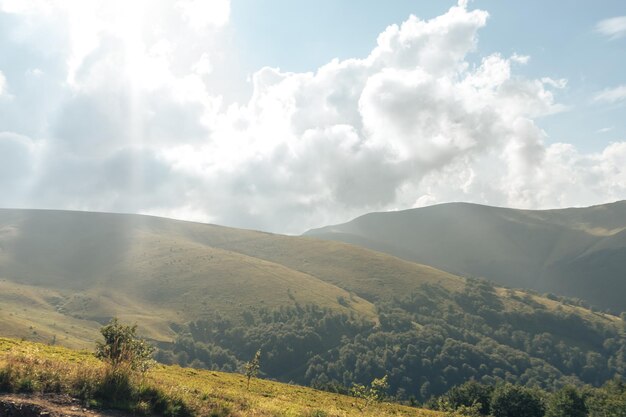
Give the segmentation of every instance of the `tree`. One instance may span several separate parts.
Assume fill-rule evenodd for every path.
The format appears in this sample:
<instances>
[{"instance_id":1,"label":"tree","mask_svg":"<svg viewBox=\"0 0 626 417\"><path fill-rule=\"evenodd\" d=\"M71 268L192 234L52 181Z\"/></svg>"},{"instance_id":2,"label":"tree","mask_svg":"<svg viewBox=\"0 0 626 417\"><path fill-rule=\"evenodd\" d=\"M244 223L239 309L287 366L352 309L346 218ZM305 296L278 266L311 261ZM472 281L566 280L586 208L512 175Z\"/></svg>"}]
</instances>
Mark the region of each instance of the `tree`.
<instances>
[{"instance_id":1,"label":"tree","mask_svg":"<svg viewBox=\"0 0 626 417\"><path fill-rule=\"evenodd\" d=\"M626 417L626 386L625 381L615 378L607 383L601 388L585 392L585 404L588 409L590 417Z\"/></svg>"},{"instance_id":2,"label":"tree","mask_svg":"<svg viewBox=\"0 0 626 417\"><path fill-rule=\"evenodd\" d=\"M490 400L493 390L492 386L480 384L474 380L471 380L461 385L456 386L449 390L445 396L448 403L455 409L462 407L477 407L481 414L486 415L489 413L490 407Z\"/></svg>"},{"instance_id":3,"label":"tree","mask_svg":"<svg viewBox=\"0 0 626 417\"><path fill-rule=\"evenodd\" d=\"M369 386L358 384L353 385L351 392L354 397L362 399L366 402L362 408L364 409L373 402L381 402L385 399L387 390L389 389L388 376L386 375L383 377L374 379Z\"/></svg>"},{"instance_id":4,"label":"tree","mask_svg":"<svg viewBox=\"0 0 626 417\"><path fill-rule=\"evenodd\" d=\"M136 335L137 325L130 326L119 323L118 318L114 318L99 330L104 338L104 342L97 342L96 351L96 357L108 363L115 369L123 365L127 365L133 370L145 371L153 364L152 355L154 351L154 347L144 340Z\"/></svg>"},{"instance_id":5,"label":"tree","mask_svg":"<svg viewBox=\"0 0 626 417\"><path fill-rule=\"evenodd\" d=\"M538 395L526 388L510 384L505 384L496 388L493 393L491 400L491 415L494 417L543 417L544 413L544 407Z\"/></svg>"},{"instance_id":6,"label":"tree","mask_svg":"<svg viewBox=\"0 0 626 417\"><path fill-rule=\"evenodd\" d=\"M247 388L249 391L250 382L251 378L257 375L260 368L260 363L261 351L259 348L255 354L252 360L244 365L245 374L247 378Z\"/></svg>"},{"instance_id":7,"label":"tree","mask_svg":"<svg viewBox=\"0 0 626 417\"><path fill-rule=\"evenodd\" d=\"M587 416L587 408L583 399L575 388L571 386L567 386L552 394L547 403L546 417L583 417Z\"/></svg>"},{"instance_id":8,"label":"tree","mask_svg":"<svg viewBox=\"0 0 626 417\"><path fill-rule=\"evenodd\" d=\"M479 403L475 403L468 406L464 405L456 405L451 402L445 395L441 397L437 398L435 402L431 404L431 408L444 412L444 416L449 417L457 417L461 416L468 417L481 417L485 415L481 411L481 406Z\"/></svg>"}]
</instances>

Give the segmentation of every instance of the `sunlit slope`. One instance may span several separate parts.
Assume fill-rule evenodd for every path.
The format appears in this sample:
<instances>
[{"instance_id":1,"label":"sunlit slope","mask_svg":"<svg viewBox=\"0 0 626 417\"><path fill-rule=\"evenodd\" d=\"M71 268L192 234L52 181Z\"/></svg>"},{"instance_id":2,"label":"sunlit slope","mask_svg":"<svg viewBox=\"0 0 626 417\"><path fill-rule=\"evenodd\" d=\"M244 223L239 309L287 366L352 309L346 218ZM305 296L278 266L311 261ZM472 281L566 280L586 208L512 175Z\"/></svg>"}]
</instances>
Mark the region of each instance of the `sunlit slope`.
<instances>
[{"instance_id":1,"label":"sunlit slope","mask_svg":"<svg viewBox=\"0 0 626 417\"><path fill-rule=\"evenodd\" d=\"M217 311L235 320L243 319L243 312L257 309L312 304L363 317L376 323L377 317L373 301L422 292L427 285L440 286L453 293L465 291L464 279L439 270L353 245L304 237L293 237L147 216L55 211L0 210L0 334L47 342L54 341L71 346L88 346L101 325L115 315L128 322L140 323L143 334L151 339L167 341L175 337L175 325L197 319ZM505 308L515 310L532 308L505 291L499 291ZM613 318L595 315L569 306L561 306L591 321L602 321L610 325ZM455 302L446 296L437 301L444 304ZM550 300L538 298L538 302L550 304Z\"/></svg>"},{"instance_id":2,"label":"sunlit slope","mask_svg":"<svg viewBox=\"0 0 626 417\"><path fill-rule=\"evenodd\" d=\"M25 306L90 321L94 329L112 316L140 322L148 336L167 341L173 335L168 323L182 323L215 311L239 317L246 309L313 304L370 318L375 316L373 305L354 294L309 274L266 260L200 242L192 236L210 234L214 228L205 225L141 216L44 211L24 211L2 210L0 214L0 277L9 288L3 294L5 300L0 311L0 333L9 328L7 316ZM24 321L26 333L31 334L31 322ZM53 294L46 296L35 295L44 289Z\"/></svg>"},{"instance_id":3,"label":"sunlit slope","mask_svg":"<svg viewBox=\"0 0 626 417\"><path fill-rule=\"evenodd\" d=\"M254 379L247 390L245 377L239 374L227 373L159 365L146 373L144 382L182 399L185 404L193 410L195 415L229 415L262 417L267 416L408 416L422 417L444 415L438 412L408 407L392 403L372 404L364 408L364 402L351 397L316 390L304 387L259 379ZM0 370L8 363L23 360L45 369L59 369L92 368L96 367L100 364L90 352L77 351L3 338L0 338ZM50 373L40 372L41 379ZM55 376L63 381L64 375Z\"/></svg>"},{"instance_id":4,"label":"sunlit slope","mask_svg":"<svg viewBox=\"0 0 626 417\"><path fill-rule=\"evenodd\" d=\"M415 291L424 283L438 284L450 289L462 289L463 280L450 274L383 254L341 243L278 235L146 216L39 210L0 210L0 282L4 287L0 319L0 333L43 341L55 339L77 346L112 316L141 323L145 335L157 340L172 340L171 323L185 323L216 311L237 318L246 310L312 304L354 314L376 321L376 313L372 302L380 298ZM81 326L59 326L65 316L70 321L80 320Z\"/></svg>"},{"instance_id":5,"label":"sunlit slope","mask_svg":"<svg viewBox=\"0 0 626 417\"><path fill-rule=\"evenodd\" d=\"M1 271L3 277L25 284L83 291L98 288L126 293L139 292L143 298L168 304L171 299L215 297L221 308L265 299L264 292L269 289L276 304L314 301L323 305L337 307L336 296L350 296L341 287L372 299L409 290L425 282L452 288L462 285L462 280L445 272L351 245L306 238L286 236L147 216L55 211L0 210L2 256ZM363 302L353 295L357 304ZM228 296L231 290L236 298Z\"/></svg>"},{"instance_id":6,"label":"sunlit slope","mask_svg":"<svg viewBox=\"0 0 626 417\"><path fill-rule=\"evenodd\" d=\"M24 338L44 343L56 343L71 347L80 348L92 345L94 340L98 337L98 330L100 326L97 322L71 317L56 310L55 302L63 297L56 291L44 288L20 285L4 280L0 280L0 334L7 337Z\"/></svg>"},{"instance_id":7,"label":"sunlit slope","mask_svg":"<svg viewBox=\"0 0 626 417\"><path fill-rule=\"evenodd\" d=\"M626 300L623 296L626 291L626 201L592 207L537 211L509 209L462 203L453 203L397 212L367 214L347 223L308 231L306 235L326 239L347 242L433 266L456 274L487 278L504 285L522 288L528 288L583 298L595 305L620 311L626 310Z\"/></svg>"}]
</instances>

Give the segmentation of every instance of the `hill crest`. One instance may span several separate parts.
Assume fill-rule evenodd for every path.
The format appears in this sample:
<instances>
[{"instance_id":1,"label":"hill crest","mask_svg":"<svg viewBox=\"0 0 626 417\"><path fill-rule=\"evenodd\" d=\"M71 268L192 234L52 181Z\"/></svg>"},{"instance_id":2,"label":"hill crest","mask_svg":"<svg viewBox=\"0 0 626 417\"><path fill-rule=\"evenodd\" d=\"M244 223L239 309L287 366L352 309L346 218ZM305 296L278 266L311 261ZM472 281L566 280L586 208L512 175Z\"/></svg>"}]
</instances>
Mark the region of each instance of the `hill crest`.
<instances>
[{"instance_id":1,"label":"hill crest","mask_svg":"<svg viewBox=\"0 0 626 417\"><path fill-rule=\"evenodd\" d=\"M467 203L450 203L395 212L366 214L346 223L310 230L303 235L324 239L346 242L397 256L412 261L433 266L461 276L484 277L501 285L518 288L527 288L582 298L597 306L618 312L626 310L626 302L619 294L626 292L626 282L622 278L626 273L626 200L613 203L580 208L537 210L512 209Z\"/></svg>"}]
</instances>

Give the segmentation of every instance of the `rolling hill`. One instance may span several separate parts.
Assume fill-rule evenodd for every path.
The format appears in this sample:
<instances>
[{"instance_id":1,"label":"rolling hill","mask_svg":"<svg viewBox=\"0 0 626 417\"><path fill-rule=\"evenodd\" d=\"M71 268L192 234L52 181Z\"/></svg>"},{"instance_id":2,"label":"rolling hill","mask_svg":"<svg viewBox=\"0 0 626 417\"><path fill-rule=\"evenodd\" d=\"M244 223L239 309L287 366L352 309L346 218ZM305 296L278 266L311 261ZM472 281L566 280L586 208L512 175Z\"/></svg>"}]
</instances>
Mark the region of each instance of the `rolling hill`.
<instances>
[{"instance_id":1,"label":"rolling hill","mask_svg":"<svg viewBox=\"0 0 626 417\"><path fill-rule=\"evenodd\" d=\"M626 371L626 353L622 321L614 316L595 312L564 301L519 290L510 290L354 245L308 237L295 237L138 215L36 210L0 210L0 335L74 347L91 347L98 336L98 329L113 316L139 324L142 335L159 344L159 361L217 370L236 370L260 348L264 352L262 372L267 377L339 391L356 382L367 383L375 376L389 375L392 393L405 400L412 396L424 400L470 378L488 383L505 380L551 387L568 382L597 384Z\"/></svg>"},{"instance_id":2,"label":"rolling hill","mask_svg":"<svg viewBox=\"0 0 626 417\"><path fill-rule=\"evenodd\" d=\"M4 314L0 316L0 331L11 336L32 335L31 327L38 331L39 341L47 341L56 333L68 334L69 344L80 345L76 338L85 332L81 327L51 329L52 324L62 322L61 317L82 320L94 329L115 315L124 320L141 322L147 336L157 340L171 340L174 336L169 323L184 323L215 311L235 316L250 308L313 304L375 320L376 313L372 301L426 283L440 284L450 288L461 288L463 280L444 272L350 245L138 215L35 210L0 210L0 283ZM5 316L9 312L13 315L11 321Z\"/></svg>"},{"instance_id":3,"label":"rolling hill","mask_svg":"<svg viewBox=\"0 0 626 417\"><path fill-rule=\"evenodd\" d=\"M395 212L366 214L347 223L308 231L305 235L329 240L346 242L397 256L409 260L433 266L457 275L486 278L504 286L530 289L581 298L596 306L617 312L626 311L626 235L626 200L614 203L584 208L573 208L554 210L518 210L463 203L452 203Z\"/></svg>"}]
</instances>

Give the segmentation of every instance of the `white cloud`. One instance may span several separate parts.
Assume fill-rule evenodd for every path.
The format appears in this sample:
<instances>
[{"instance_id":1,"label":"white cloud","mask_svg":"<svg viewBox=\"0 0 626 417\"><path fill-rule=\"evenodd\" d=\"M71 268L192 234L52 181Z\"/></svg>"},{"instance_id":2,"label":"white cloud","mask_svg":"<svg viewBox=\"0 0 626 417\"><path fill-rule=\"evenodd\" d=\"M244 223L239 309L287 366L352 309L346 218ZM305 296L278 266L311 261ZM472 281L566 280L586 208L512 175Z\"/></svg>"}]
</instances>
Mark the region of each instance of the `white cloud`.
<instances>
[{"instance_id":1,"label":"white cloud","mask_svg":"<svg viewBox=\"0 0 626 417\"><path fill-rule=\"evenodd\" d=\"M419 67L434 75L449 74L454 73L467 64L463 59L468 52L474 50L477 40L477 31L486 24L488 13L480 10L467 11L464 1L459 6L451 8L446 14L427 21L421 20L413 15L400 26L396 25L389 26L378 38L378 44L369 57L369 61L380 65L403 69Z\"/></svg>"},{"instance_id":2,"label":"white cloud","mask_svg":"<svg viewBox=\"0 0 626 417\"><path fill-rule=\"evenodd\" d=\"M185 19L195 30L200 31L210 27L218 28L225 25L228 22L230 14L230 0L180 0L176 2L176 7L181 10Z\"/></svg>"},{"instance_id":3,"label":"white cloud","mask_svg":"<svg viewBox=\"0 0 626 417\"><path fill-rule=\"evenodd\" d=\"M26 29L35 32L32 26L52 25L56 31L63 31L63 39L56 44L66 43L62 47L67 66L67 82L75 88L81 88L84 80L79 79L84 72L89 72L84 65L115 65L132 77L134 82L149 82L169 69L162 60L168 64L182 62L184 66L191 60L196 60L212 46L215 32L227 24L230 16L230 0L135 0L131 2L123 0L40 0L29 2L10 0L0 0L0 11L21 15ZM118 57L108 62L103 62L102 52L103 48L116 48ZM153 69L162 72L153 75Z\"/></svg>"},{"instance_id":4,"label":"white cloud","mask_svg":"<svg viewBox=\"0 0 626 417\"><path fill-rule=\"evenodd\" d=\"M598 102L615 103L621 101L626 100L626 85L621 85L613 88L607 89L597 93L594 97L594 101Z\"/></svg>"},{"instance_id":5,"label":"white cloud","mask_svg":"<svg viewBox=\"0 0 626 417\"><path fill-rule=\"evenodd\" d=\"M228 23L229 2L180 2L160 0L122 8L127 2L88 3L101 7L24 9L19 2L10 4L15 13L27 13L44 31L28 40L35 57L47 56L42 43L45 35L60 44L52 64L38 58L29 67L41 70L24 74L24 80L11 80L12 106L0 104L0 130L19 132L20 136L0 137L0 150L20 163L11 169L0 205L21 205L151 213L282 232L300 232L308 228L341 221L367 211L401 208L454 200L534 208L597 203L626 195L626 145L617 142L599 153L583 154L569 144L545 145L547 136L534 120L566 109L554 97L568 82L549 78L527 79L515 74L516 64L529 64L528 56L492 54L483 58L479 66L470 65L467 55L475 50L479 31L487 22L487 12L468 9L465 1L435 19L421 20L413 16L400 25L391 25L381 34L371 53L361 59L334 60L312 72L294 73L264 67L251 76L252 93L248 101L226 105L213 87L230 68L222 68L219 28ZM218 6L213 15L193 8ZM17 55L21 46L6 51Z\"/></svg>"},{"instance_id":6,"label":"white cloud","mask_svg":"<svg viewBox=\"0 0 626 417\"><path fill-rule=\"evenodd\" d=\"M626 16L619 16L617 17L609 18L598 22L595 27L595 30L599 33L612 39L622 38L620 37L626 36Z\"/></svg>"},{"instance_id":7,"label":"white cloud","mask_svg":"<svg viewBox=\"0 0 626 417\"><path fill-rule=\"evenodd\" d=\"M196 73L200 75L207 75L211 73L213 69L211 64L210 59L207 53L203 53L197 62L192 66L192 70Z\"/></svg>"},{"instance_id":8,"label":"white cloud","mask_svg":"<svg viewBox=\"0 0 626 417\"><path fill-rule=\"evenodd\" d=\"M6 78L2 72L1 70L0 72L0 97L6 95L7 93L7 83Z\"/></svg>"},{"instance_id":9,"label":"white cloud","mask_svg":"<svg viewBox=\"0 0 626 417\"><path fill-rule=\"evenodd\" d=\"M540 79L543 83L555 88L563 89L567 86L568 80L566 79L555 79L548 77L544 77Z\"/></svg>"},{"instance_id":10,"label":"white cloud","mask_svg":"<svg viewBox=\"0 0 626 417\"><path fill-rule=\"evenodd\" d=\"M20 14L24 14L32 12L36 10L42 12L49 12L53 6L52 2L44 0L35 0L26 2L19 0L0 0L0 11L5 13Z\"/></svg>"},{"instance_id":11,"label":"white cloud","mask_svg":"<svg viewBox=\"0 0 626 417\"><path fill-rule=\"evenodd\" d=\"M11 103L14 96L10 93L9 88L8 82L6 78L6 77L2 71L0 71L0 100L4 99L4 103L7 104L7 103Z\"/></svg>"},{"instance_id":12,"label":"white cloud","mask_svg":"<svg viewBox=\"0 0 626 417\"><path fill-rule=\"evenodd\" d=\"M528 63L530 60L530 56L526 55L521 55L515 54L511 56L511 59L512 61L523 65L528 64Z\"/></svg>"}]
</instances>

